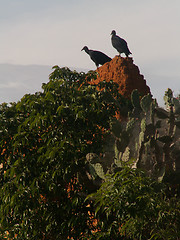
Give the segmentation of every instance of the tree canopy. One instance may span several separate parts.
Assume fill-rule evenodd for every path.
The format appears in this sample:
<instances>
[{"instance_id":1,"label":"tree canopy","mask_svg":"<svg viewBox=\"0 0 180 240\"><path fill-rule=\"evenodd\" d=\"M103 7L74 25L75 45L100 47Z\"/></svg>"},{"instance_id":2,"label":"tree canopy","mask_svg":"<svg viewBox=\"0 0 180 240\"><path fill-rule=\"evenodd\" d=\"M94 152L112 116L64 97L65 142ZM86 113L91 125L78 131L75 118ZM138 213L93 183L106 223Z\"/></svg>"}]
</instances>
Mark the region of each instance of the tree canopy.
<instances>
[{"instance_id":1,"label":"tree canopy","mask_svg":"<svg viewBox=\"0 0 180 240\"><path fill-rule=\"evenodd\" d=\"M91 84L91 79L96 77L94 73L78 73L67 68L62 68L55 66L49 77L49 82L42 85L42 92L25 95L19 102L8 104L4 103L0 105L0 153L1 157L0 168L0 239L28 239L32 240L77 239L122 239L135 239L152 236L147 230L150 221L150 230L154 235L154 239L159 239L156 231L162 227L164 235L168 228L176 229L179 223L178 213L179 209L179 202L175 199L173 204L166 195L167 188L161 186L133 169L126 167L116 174L109 175L98 191L90 189L84 182L82 176L85 172L86 166L86 157L87 153L103 154L103 145L106 138L110 133L110 128L117 111L126 112L132 107L128 100L123 98L118 91L118 85L112 81L108 82L103 81L97 85ZM172 220L171 224L161 225L162 221ZM174 230L175 236L180 233ZM164 212L168 213L163 216ZM152 210L152 218L150 216Z\"/></svg>"},{"instance_id":2,"label":"tree canopy","mask_svg":"<svg viewBox=\"0 0 180 240\"><path fill-rule=\"evenodd\" d=\"M83 73L72 72L67 68L60 68L56 65L50 75L50 81L42 86L44 91L25 95L18 103L6 104L1 104L0 109L0 147L1 155L0 182L1 186L0 195L1 206L0 211L0 227L1 235L4 236L7 232L11 238L17 236L18 239L66 239L72 236L76 238L82 233L90 231L90 217L88 213L90 206L83 202L88 192L88 189L84 187L83 182L79 182L78 177L84 170L86 159L86 154L90 152L94 152L99 154L102 150L102 144L105 136L109 131L109 124L115 113L120 102L122 106L127 102L118 94L117 87L113 82L108 83L102 82L98 87L90 84L89 81L94 77L92 73L87 74Z\"/></svg>"}]
</instances>

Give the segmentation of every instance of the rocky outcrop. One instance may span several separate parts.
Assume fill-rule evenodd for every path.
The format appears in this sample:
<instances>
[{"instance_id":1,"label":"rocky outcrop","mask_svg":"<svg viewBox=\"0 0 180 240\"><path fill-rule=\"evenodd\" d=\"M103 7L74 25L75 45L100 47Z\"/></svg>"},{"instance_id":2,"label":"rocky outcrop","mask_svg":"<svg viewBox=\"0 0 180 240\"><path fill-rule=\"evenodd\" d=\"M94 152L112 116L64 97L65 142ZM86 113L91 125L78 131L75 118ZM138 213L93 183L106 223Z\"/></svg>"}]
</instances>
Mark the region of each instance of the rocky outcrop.
<instances>
[{"instance_id":1,"label":"rocky outcrop","mask_svg":"<svg viewBox=\"0 0 180 240\"><path fill-rule=\"evenodd\" d=\"M136 89L143 95L150 93L150 89L146 84L146 80L145 80L143 75L141 75L138 67L133 63L133 59L128 57L129 58L123 58L119 56L115 56L111 61L98 68L97 68L96 72L97 70L98 75L96 80L93 80L93 83L97 83L104 80L108 81L112 80L117 83L118 83L119 87L119 91L122 95L126 97L130 97L131 93L134 89Z\"/></svg>"}]
</instances>

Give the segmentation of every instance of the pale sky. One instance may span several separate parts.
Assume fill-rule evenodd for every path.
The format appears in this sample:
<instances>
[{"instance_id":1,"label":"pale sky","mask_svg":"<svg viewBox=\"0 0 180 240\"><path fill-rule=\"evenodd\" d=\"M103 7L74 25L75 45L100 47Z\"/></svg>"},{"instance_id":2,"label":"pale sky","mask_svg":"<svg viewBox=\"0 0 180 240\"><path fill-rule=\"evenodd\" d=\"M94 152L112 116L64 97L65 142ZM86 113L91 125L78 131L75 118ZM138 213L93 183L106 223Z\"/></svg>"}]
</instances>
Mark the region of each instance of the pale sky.
<instances>
[{"instance_id":1,"label":"pale sky","mask_svg":"<svg viewBox=\"0 0 180 240\"><path fill-rule=\"evenodd\" d=\"M84 51L80 50L86 45L91 49L99 50L105 53L112 58L117 54L116 50L112 47L110 39L110 34L112 30L116 30L117 34L128 42L129 49L133 53L131 56L145 78L152 91L153 95L157 98L164 93L167 87L171 87L176 93L180 93L180 0L153 0L149 1L141 0L5 0L0 0L0 30L1 34L0 43L0 63L22 64L25 65L34 64L51 66L55 65L96 70L95 65Z\"/></svg>"}]
</instances>

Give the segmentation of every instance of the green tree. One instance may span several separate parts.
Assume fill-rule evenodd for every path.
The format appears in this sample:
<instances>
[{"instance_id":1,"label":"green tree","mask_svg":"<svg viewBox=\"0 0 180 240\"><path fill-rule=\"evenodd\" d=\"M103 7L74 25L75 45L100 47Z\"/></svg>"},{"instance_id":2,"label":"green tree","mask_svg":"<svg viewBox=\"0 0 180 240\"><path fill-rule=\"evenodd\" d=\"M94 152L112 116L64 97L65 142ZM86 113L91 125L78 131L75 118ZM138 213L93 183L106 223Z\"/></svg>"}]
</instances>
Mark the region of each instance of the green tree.
<instances>
[{"instance_id":1,"label":"green tree","mask_svg":"<svg viewBox=\"0 0 180 240\"><path fill-rule=\"evenodd\" d=\"M109 175L105 181L97 192L88 196L96 203L96 216L98 220L97 231L91 239L112 239L135 240L143 239L144 240L150 239L167 240L177 240L180 236L180 204L178 192L173 190L167 185L158 182L146 176L145 173L138 169L134 169L127 165L124 165L121 171L119 171L115 174Z\"/></svg>"},{"instance_id":2,"label":"green tree","mask_svg":"<svg viewBox=\"0 0 180 240\"><path fill-rule=\"evenodd\" d=\"M91 212L93 212L93 206L84 202L85 198L89 192L87 187L83 183L79 181L79 175L83 173L86 162L86 153L93 152L99 154L102 150L104 138L109 131L109 124L111 119L115 116L115 112L121 107L127 106L127 101L122 98L117 89L117 85L112 82L107 83L103 82L97 86L89 84L90 80L95 77L91 72L87 74L83 73L72 72L67 68L60 68L56 65L53 72L50 75L50 81L42 86L43 91L33 94L25 95L18 103L4 104L0 105L0 153L1 157L0 180L0 230L1 238L5 238L6 234L12 239L66 239L70 238L79 239L91 234L92 227L91 220L92 222Z\"/></svg>"},{"instance_id":3,"label":"green tree","mask_svg":"<svg viewBox=\"0 0 180 240\"><path fill-rule=\"evenodd\" d=\"M107 175L104 182L99 189L93 189L83 181L87 165L86 156L90 152L99 155L103 153L103 145L110 132L112 122L115 122L115 115L117 111L126 114L132 106L118 92L118 85L112 82L102 82L97 85L91 84L91 79L96 77L94 73L81 73L73 72L66 68L55 66L53 71L50 75L50 81L42 86L42 92L26 95L18 102L9 104L0 104L0 219L0 238L40 240L71 239L113 239L134 240L161 239L178 240L180 233L180 206L178 189L179 185L173 187L163 183L159 183L148 177L142 171L133 169L129 166L125 165L115 173Z\"/></svg>"}]
</instances>

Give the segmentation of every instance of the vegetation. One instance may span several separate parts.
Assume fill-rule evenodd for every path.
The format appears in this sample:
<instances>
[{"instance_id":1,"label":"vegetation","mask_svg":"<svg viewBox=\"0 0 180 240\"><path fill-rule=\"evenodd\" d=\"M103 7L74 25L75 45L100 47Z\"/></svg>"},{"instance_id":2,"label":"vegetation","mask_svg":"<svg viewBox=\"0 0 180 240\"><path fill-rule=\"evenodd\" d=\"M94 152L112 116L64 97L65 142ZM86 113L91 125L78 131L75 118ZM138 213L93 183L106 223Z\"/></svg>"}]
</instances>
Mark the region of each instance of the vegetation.
<instances>
[{"instance_id":1,"label":"vegetation","mask_svg":"<svg viewBox=\"0 0 180 240\"><path fill-rule=\"evenodd\" d=\"M0 122L1 134L0 138L1 156L1 177L0 181L1 187L0 193L1 209L0 207L1 230L2 238L7 232L11 238L26 239L66 239L72 236L77 239L82 233L88 231L90 219L89 212L92 207L87 205L84 200L88 190L78 180L79 175L84 171L86 153L93 152L99 154L102 150L103 137L108 133L110 117L115 115L116 108L119 108L116 103L123 105L127 103L118 93L117 86L112 83L103 83L98 86L103 91L98 91L96 87L87 83L92 76L88 74L73 72L66 68L61 69L56 65L53 72L50 76L50 80L48 84L43 84L43 92L25 96L16 104L14 103L9 106L5 104L0 105Z\"/></svg>"},{"instance_id":2,"label":"vegetation","mask_svg":"<svg viewBox=\"0 0 180 240\"><path fill-rule=\"evenodd\" d=\"M44 91L30 95L25 95L18 103L0 104L0 153L1 157L0 168L0 239L28 239L32 240L81 239L178 239L180 226L180 206L178 189L179 185L170 182L160 183L139 170L133 169L130 165L122 164L121 168L104 177L104 182L100 188L93 184L87 170L89 166L86 156L90 153L103 156L103 147L107 138L111 133L113 125L116 121L116 112L122 113L127 117L128 111L134 109L133 104L118 93L118 85L112 82L102 82L97 85L90 84L91 79L95 77L94 73L81 73L73 72L66 68L55 66L53 71L50 75L50 81L42 86Z\"/></svg>"},{"instance_id":3,"label":"vegetation","mask_svg":"<svg viewBox=\"0 0 180 240\"><path fill-rule=\"evenodd\" d=\"M159 183L151 178L147 177L144 172L138 169L134 169L124 164L122 170L108 176L98 191L90 196L96 203L96 216L98 216L98 230L91 239L118 239L129 240L133 239L137 240L141 239L143 240L152 239L165 240L172 239L176 240L179 239L180 233L180 203L177 191L175 193L168 184Z\"/></svg>"},{"instance_id":4,"label":"vegetation","mask_svg":"<svg viewBox=\"0 0 180 240\"><path fill-rule=\"evenodd\" d=\"M112 127L112 131L116 137L116 143L115 147L116 153L116 164L120 166L123 161L127 161L132 158L135 158L134 165L146 171L149 176L153 176L160 181L165 178L172 182L173 181L178 183L180 181L180 177L176 174L179 170L180 148L180 100L173 97L172 90L168 89L165 93L164 98L167 110L160 108L154 99L148 94L140 99L139 93L135 89L132 93L131 97L134 108L129 114L130 115L124 128L117 120Z\"/></svg>"}]
</instances>

